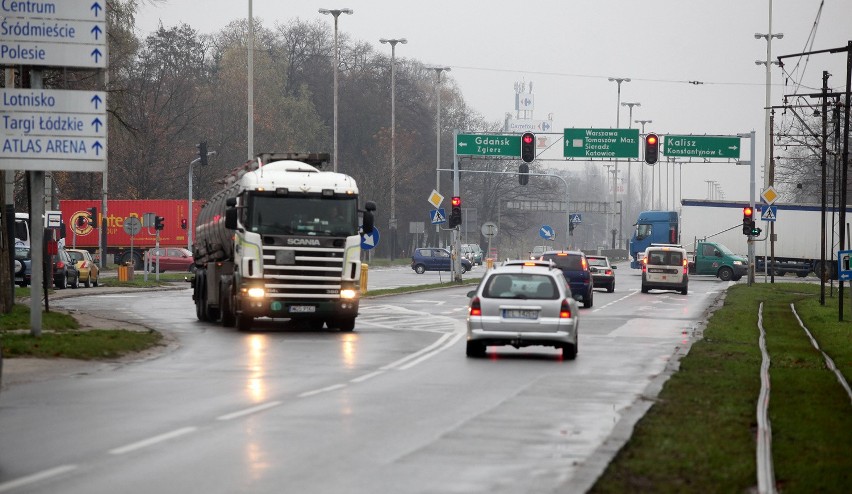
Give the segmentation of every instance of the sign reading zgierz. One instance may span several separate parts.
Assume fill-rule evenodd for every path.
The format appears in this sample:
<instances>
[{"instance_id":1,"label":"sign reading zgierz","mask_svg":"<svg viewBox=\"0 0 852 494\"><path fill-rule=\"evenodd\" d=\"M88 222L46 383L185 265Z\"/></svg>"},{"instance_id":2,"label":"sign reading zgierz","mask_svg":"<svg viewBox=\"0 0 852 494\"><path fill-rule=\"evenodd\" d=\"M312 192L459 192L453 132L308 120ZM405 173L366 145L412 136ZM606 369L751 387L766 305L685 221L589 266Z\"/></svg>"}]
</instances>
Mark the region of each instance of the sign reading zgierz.
<instances>
[{"instance_id":1,"label":"sign reading zgierz","mask_svg":"<svg viewBox=\"0 0 852 494\"><path fill-rule=\"evenodd\" d=\"M0 128L2 132L0 139L0 168L26 170L95 171L102 171L106 168L107 140L106 93L101 91L82 91L35 89L1 89L0 94Z\"/></svg>"},{"instance_id":2,"label":"sign reading zgierz","mask_svg":"<svg viewBox=\"0 0 852 494\"><path fill-rule=\"evenodd\" d=\"M15 65L32 65L95 68L107 67L106 45L105 0L59 0L49 1L27 0L23 1L1 0L0 13L3 17L0 23L0 64Z\"/></svg>"}]
</instances>

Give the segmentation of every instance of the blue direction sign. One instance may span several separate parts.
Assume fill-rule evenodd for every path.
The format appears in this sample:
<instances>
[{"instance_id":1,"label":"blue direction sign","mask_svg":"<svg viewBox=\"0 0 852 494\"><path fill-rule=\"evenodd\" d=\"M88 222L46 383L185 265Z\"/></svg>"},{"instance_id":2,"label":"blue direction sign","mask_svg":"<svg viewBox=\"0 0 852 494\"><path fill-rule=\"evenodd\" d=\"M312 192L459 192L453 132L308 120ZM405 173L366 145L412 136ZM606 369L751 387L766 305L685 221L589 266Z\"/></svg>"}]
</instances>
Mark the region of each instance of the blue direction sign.
<instances>
[{"instance_id":1,"label":"blue direction sign","mask_svg":"<svg viewBox=\"0 0 852 494\"><path fill-rule=\"evenodd\" d=\"M376 226L371 234L365 234L361 236L361 250L370 250L377 246L379 242L380 236L379 230Z\"/></svg>"},{"instance_id":2,"label":"blue direction sign","mask_svg":"<svg viewBox=\"0 0 852 494\"><path fill-rule=\"evenodd\" d=\"M847 281L852 279L852 265L850 265L850 261L852 261L852 250L846 250L842 251L838 251L837 260L838 258L838 267L839 279L843 281Z\"/></svg>"},{"instance_id":3,"label":"blue direction sign","mask_svg":"<svg viewBox=\"0 0 852 494\"><path fill-rule=\"evenodd\" d=\"M0 97L0 169L71 171L87 171L102 172L106 169L107 138L106 93L101 91L79 91L32 89L1 89Z\"/></svg>"},{"instance_id":4,"label":"blue direction sign","mask_svg":"<svg viewBox=\"0 0 852 494\"><path fill-rule=\"evenodd\" d=\"M10 65L28 65L96 68L107 67L106 44L106 0L63 0L59 1L0 2L0 13L4 17L0 31L0 63Z\"/></svg>"},{"instance_id":5,"label":"blue direction sign","mask_svg":"<svg viewBox=\"0 0 852 494\"><path fill-rule=\"evenodd\" d=\"M430 211L431 224L441 224L446 222L447 220L444 208L440 208Z\"/></svg>"},{"instance_id":6,"label":"blue direction sign","mask_svg":"<svg viewBox=\"0 0 852 494\"><path fill-rule=\"evenodd\" d=\"M540 228L539 233L540 237L546 240L553 240L555 237L555 233L552 227L548 225L544 225Z\"/></svg>"}]
</instances>

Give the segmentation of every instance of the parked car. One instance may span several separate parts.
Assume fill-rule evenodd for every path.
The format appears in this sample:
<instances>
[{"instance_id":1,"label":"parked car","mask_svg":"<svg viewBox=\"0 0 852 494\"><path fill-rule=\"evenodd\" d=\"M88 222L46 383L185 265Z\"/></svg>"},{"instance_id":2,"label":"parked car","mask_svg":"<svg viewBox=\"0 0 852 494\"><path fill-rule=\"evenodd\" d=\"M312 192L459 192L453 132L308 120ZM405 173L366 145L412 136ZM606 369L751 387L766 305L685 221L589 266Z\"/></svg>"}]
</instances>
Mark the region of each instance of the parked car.
<instances>
[{"instance_id":1,"label":"parked car","mask_svg":"<svg viewBox=\"0 0 852 494\"><path fill-rule=\"evenodd\" d=\"M159 256L159 272L170 271L178 271L195 272L195 266L192 252L183 248L154 248L145 252L144 257L144 261L150 265L149 272L156 272L157 266L157 260Z\"/></svg>"},{"instance_id":2,"label":"parked car","mask_svg":"<svg viewBox=\"0 0 852 494\"><path fill-rule=\"evenodd\" d=\"M547 251L541 255L541 260L554 262L557 267L561 269L565 277L568 281L574 298L583 302L585 308L593 307L594 281L586 257L581 251Z\"/></svg>"},{"instance_id":3,"label":"parked car","mask_svg":"<svg viewBox=\"0 0 852 494\"><path fill-rule=\"evenodd\" d=\"M610 264L608 257L595 255L586 255L594 283L595 288L606 288L607 292L613 292L615 287L615 281L614 270L616 266Z\"/></svg>"},{"instance_id":4,"label":"parked car","mask_svg":"<svg viewBox=\"0 0 852 494\"><path fill-rule=\"evenodd\" d=\"M14 271L14 283L21 287L27 287L31 282L31 265L30 248L26 246L16 246L14 254L14 263L13 267Z\"/></svg>"},{"instance_id":5,"label":"parked car","mask_svg":"<svg viewBox=\"0 0 852 494\"><path fill-rule=\"evenodd\" d=\"M529 254L530 259L533 260L539 259L544 253L548 251L553 250L551 246L539 245L533 247Z\"/></svg>"},{"instance_id":6,"label":"parked car","mask_svg":"<svg viewBox=\"0 0 852 494\"><path fill-rule=\"evenodd\" d=\"M452 271L451 253L447 249L441 248L430 248L416 248L413 254L411 263L411 267L416 273L421 274L427 271ZM472 269L472 262L462 256L461 261L462 274Z\"/></svg>"},{"instance_id":7,"label":"parked car","mask_svg":"<svg viewBox=\"0 0 852 494\"><path fill-rule=\"evenodd\" d=\"M69 254L75 262L75 264L79 272L80 280L86 288L93 286L97 287L99 282L99 268L94 261L90 252L82 249L66 249Z\"/></svg>"},{"instance_id":8,"label":"parked car","mask_svg":"<svg viewBox=\"0 0 852 494\"><path fill-rule=\"evenodd\" d=\"M684 295L688 295L688 262L686 250L676 245L652 245L645 250L642 262L642 271L641 292L646 293L651 289L664 289L680 291Z\"/></svg>"},{"instance_id":9,"label":"parked car","mask_svg":"<svg viewBox=\"0 0 852 494\"><path fill-rule=\"evenodd\" d=\"M463 256L469 260L475 265L483 265L483 252L479 244L462 244L461 248Z\"/></svg>"},{"instance_id":10,"label":"parked car","mask_svg":"<svg viewBox=\"0 0 852 494\"><path fill-rule=\"evenodd\" d=\"M510 345L517 348L535 345L552 346L561 350L566 359L576 359L578 347L579 310L568 283L560 269L551 261L509 261L487 272L476 289L467 294L470 298L467 322L467 335L466 356L471 357L485 356L487 346Z\"/></svg>"},{"instance_id":11,"label":"parked car","mask_svg":"<svg viewBox=\"0 0 852 494\"><path fill-rule=\"evenodd\" d=\"M76 266L76 262L72 258L66 249L60 247L57 254L52 256L53 268L53 280L54 286L58 289L65 289L68 285L75 289L79 286L80 273Z\"/></svg>"}]
</instances>

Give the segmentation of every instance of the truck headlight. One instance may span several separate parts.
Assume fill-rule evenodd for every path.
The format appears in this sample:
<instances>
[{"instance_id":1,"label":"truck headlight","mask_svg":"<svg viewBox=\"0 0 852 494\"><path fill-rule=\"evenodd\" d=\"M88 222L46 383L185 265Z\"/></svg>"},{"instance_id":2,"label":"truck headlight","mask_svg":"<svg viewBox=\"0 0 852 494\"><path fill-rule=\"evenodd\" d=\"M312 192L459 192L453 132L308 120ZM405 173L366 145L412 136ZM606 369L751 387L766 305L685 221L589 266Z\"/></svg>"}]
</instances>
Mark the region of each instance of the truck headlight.
<instances>
[{"instance_id":1,"label":"truck headlight","mask_svg":"<svg viewBox=\"0 0 852 494\"><path fill-rule=\"evenodd\" d=\"M247 290L247 293L248 297L253 298L263 298L265 294L265 292L264 288L260 287L252 287Z\"/></svg>"},{"instance_id":2,"label":"truck headlight","mask_svg":"<svg viewBox=\"0 0 852 494\"><path fill-rule=\"evenodd\" d=\"M353 289L341 289L340 291L340 295L341 299L352 299L356 298L357 294L357 292Z\"/></svg>"}]
</instances>

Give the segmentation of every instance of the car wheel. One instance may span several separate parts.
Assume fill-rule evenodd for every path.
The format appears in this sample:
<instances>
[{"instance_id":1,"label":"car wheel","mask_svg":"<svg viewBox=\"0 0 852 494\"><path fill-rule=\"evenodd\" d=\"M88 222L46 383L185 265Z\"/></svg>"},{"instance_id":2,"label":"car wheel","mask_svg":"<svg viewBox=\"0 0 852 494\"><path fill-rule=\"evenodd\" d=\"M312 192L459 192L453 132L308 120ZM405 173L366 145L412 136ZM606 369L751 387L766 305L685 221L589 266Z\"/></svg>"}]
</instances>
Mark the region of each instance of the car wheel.
<instances>
[{"instance_id":1,"label":"car wheel","mask_svg":"<svg viewBox=\"0 0 852 494\"><path fill-rule=\"evenodd\" d=\"M89 274L86 279L84 283L84 287L88 289L91 285L91 274Z\"/></svg>"},{"instance_id":2,"label":"car wheel","mask_svg":"<svg viewBox=\"0 0 852 494\"><path fill-rule=\"evenodd\" d=\"M70 284L72 289L77 289L79 285L79 273L78 275L74 277L73 282Z\"/></svg>"},{"instance_id":3,"label":"car wheel","mask_svg":"<svg viewBox=\"0 0 852 494\"><path fill-rule=\"evenodd\" d=\"M468 270L464 264L462 264L461 267L461 273L463 274L467 272Z\"/></svg>"},{"instance_id":4,"label":"car wheel","mask_svg":"<svg viewBox=\"0 0 852 494\"><path fill-rule=\"evenodd\" d=\"M67 274L64 273L58 282L55 283L55 287L58 289L65 289L67 286Z\"/></svg>"},{"instance_id":5,"label":"car wheel","mask_svg":"<svg viewBox=\"0 0 852 494\"><path fill-rule=\"evenodd\" d=\"M92 284L94 287L98 287L99 281L98 282L98 277L96 277L92 280Z\"/></svg>"},{"instance_id":6,"label":"car wheel","mask_svg":"<svg viewBox=\"0 0 852 494\"><path fill-rule=\"evenodd\" d=\"M607 291L610 293L614 292L614 282L607 287Z\"/></svg>"},{"instance_id":7,"label":"car wheel","mask_svg":"<svg viewBox=\"0 0 852 494\"><path fill-rule=\"evenodd\" d=\"M588 295L586 296L588 297L584 297L583 304L584 308L589 308L593 306L593 290L590 290Z\"/></svg>"},{"instance_id":8,"label":"car wheel","mask_svg":"<svg viewBox=\"0 0 852 494\"><path fill-rule=\"evenodd\" d=\"M425 266L421 264L417 264L414 269L417 274L423 274L426 270Z\"/></svg>"},{"instance_id":9,"label":"car wheel","mask_svg":"<svg viewBox=\"0 0 852 494\"><path fill-rule=\"evenodd\" d=\"M720 268L717 275L720 280L725 281L729 281L731 280L733 276L733 272L730 268L726 267L721 267L723 268Z\"/></svg>"},{"instance_id":10,"label":"car wheel","mask_svg":"<svg viewBox=\"0 0 852 494\"><path fill-rule=\"evenodd\" d=\"M562 350L563 358L569 360L575 360L577 355L577 346L573 344L568 343L563 345Z\"/></svg>"},{"instance_id":11,"label":"car wheel","mask_svg":"<svg viewBox=\"0 0 852 494\"><path fill-rule=\"evenodd\" d=\"M648 289L643 283L641 286L641 292L644 293L648 293Z\"/></svg>"},{"instance_id":12,"label":"car wheel","mask_svg":"<svg viewBox=\"0 0 852 494\"><path fill-rule=\"evenodd\" d=\"M688 293L688 287L684 287L681 291L682 296L683 295L687 295Z\"/></svg>"},{"instance_id":13,"label":"car wheel","mask_svg":"<svg viewBox=\"0 0 852 494\"><path fill-rule=\"evenodd\" d=\"M486 348L484 344L468 341L466 345L466 355L469 357L481 357L485 356Z\"/></svg>"}]
</instances>

